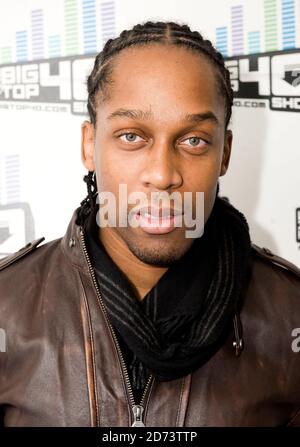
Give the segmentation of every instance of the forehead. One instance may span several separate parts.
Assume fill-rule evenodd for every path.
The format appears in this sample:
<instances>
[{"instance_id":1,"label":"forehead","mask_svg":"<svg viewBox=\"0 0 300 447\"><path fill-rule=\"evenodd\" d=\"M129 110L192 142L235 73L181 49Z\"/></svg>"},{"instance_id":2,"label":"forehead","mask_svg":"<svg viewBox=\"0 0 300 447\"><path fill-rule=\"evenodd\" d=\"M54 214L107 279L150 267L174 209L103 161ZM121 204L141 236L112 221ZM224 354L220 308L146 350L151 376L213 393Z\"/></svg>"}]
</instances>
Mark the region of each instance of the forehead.
<instances>
[{"instance_id":1,"label":"forehead","mask_svg":"<svg viewBox=\"0 0 300 447\"><path fill-rule=\"evenodd\" d=\"M219 93L217 82L216 69L206 56L188 48L167 44L150 44L143 46L132 46L121 51L112 61L111 83L107 87L109 91L109 99L104 106L103 111L108 108L133 106L131 107L144 109L148 106L157 113L161 119L177 112L191 112L191 109L199 110L210 110L219 117L221 122L224 117L224 103Z\"/></svg>"}]
</instances>

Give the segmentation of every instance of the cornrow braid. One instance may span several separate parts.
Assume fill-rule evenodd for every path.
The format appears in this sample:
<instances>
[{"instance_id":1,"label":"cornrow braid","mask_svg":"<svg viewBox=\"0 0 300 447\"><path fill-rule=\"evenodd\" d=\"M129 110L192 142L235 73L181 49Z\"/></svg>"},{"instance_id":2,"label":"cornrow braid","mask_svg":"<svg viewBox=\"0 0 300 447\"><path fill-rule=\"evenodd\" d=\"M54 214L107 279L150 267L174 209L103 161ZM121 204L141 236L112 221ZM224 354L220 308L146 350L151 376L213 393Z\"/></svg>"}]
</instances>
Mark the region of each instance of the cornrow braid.
<instances>
[{"instance_id":1,"label":"cornrow braid","mask_svg":"<svg viewBox=\"0 0 300 447\"><path fill-rule=\"evenodd\" d=\"M229 71L225 65L223 56L213 46L210 40L204 39L198 31L192 31L188 25L174 22L148 21L143 24L137 24L131 29L122 31L119 36L114 39L109 39L105 44L103 49L96 57L93 69L87 81L88 97L88 102L87 107L91 122L96 126L96 98L98 93L102 93L102 100L109 99L109 91L108 86L111 82L112 66L111 62L114 56L119 53L124 49L134 45L144 46L156 42L167 43L192 49L206 56L211 62L216 69L216 72L220 94L224 96L226 105L225 118L225 127L227 128L232 113L233 93L231 86Z\"/></svg>"},{"instance_id":2,"label":"cornrow braid","mask_svg":"<svg viewBox=\"0 0 300 447\"><path fill-rule=\"evenodd\" d=\"M203 38L201 34L197 31L192 31L188 25L170 21L166 22L158 21L156 22L148 21L141 24L137 24L128 30L123 30L117 38L107 40L101 52L96 56L93 69L87 80L88 100L87 107L91 123L96 127L96 119L97 99L98 95L103 101L109 99L109 90L108 86L112 83L112 73L113 69L112 65L113 57L119 53L124 49L134 45L144 46L154 43L165 43L185 47L193 50L205 55L215 68L217 83L220 95L225 98L225 127L226 129L231 118L233 99L233 91L231 87L229 70L226 68L222 54L215 49L210 41ZM78 213L77 223L81 224L85 218L95 206L95 197L97 194L97 187L93 171L83 178L88 188L88 196L81 203L81 207ZM217 196L219 191L219 185L218 183Z\"/></svg>"},{"instance_id":3,"label":"cornrow braid","mask_svg":"<svg viewBox=\"0 0 300 447\"><path fill-rule=\"evenodd\" d=\"M84 182L87 184L88 196L79 204L81 205L78 210L75 223L80 226L83 225L86 218L95 207L96 206L96 202L95 198L98 192L97 187L95 176L95 171L88 171L88 174L83 177Z\"/></svg>"}]
</instances>

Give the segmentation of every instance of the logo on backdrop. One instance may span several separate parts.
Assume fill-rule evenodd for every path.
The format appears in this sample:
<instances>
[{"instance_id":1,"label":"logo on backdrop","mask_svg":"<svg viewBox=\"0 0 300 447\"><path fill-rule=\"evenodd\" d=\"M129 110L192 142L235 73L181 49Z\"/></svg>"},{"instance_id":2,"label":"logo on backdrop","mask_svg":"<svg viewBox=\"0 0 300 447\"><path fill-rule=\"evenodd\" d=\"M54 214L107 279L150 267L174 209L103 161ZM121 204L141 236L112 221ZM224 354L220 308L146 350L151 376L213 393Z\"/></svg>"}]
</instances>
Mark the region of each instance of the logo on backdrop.
<instances>
[{"instance_id":1,"label":"logo on backdrop","mask_svg":"<svg viewBox=\"0 0 300 447\"><path fill-rule=\"evenodd\" d=\"M88 56L75 56L44 60L39 62L27 62L0 66L0 109L16 109L20 110L24 109L41 110L55 112L62 112L70 110L73 114L86 114L86 102L87 98L86 83L87 77L93 67L94 57Z\"/></svg>"},{"instance_id":2,"label":"logo on backdrop","mask_svg":"<svg viewBox=\"0 0 300 447\"><path fill-rule=\"evenodd\" d=\"M15 202L4 205L0 203L0 259L14 252L15 252L16 247L22 247L35 238L34 218L29 203L25 202Z\"/></svg>"},{"instance_id":3,"label":"logo on backdrop","mask_svg":"<svg viewBox=\"0 0 300 447\"><path fill-rule=\"evenodd\" d=\"M23 109L42 110L54 112L61 112L70 110L73 114L85 115L87 94L86 87L87 76L93 68L94 56L75 56L44 60L39 62L27 62L0 66L0 109ZM226 58L225 62L230 71L232 85L235 95L234 106L257 108L269 106L271 110L278 110L292 112L300 112L300 50L284 51Z\"/></svg>"},{"instance_id":4,"label":"logo on backdrop","mask_svg":"<svg viewBox=\"0 0 300 447\"><path fill-rule=\"evenodd\" d=\"M291 112L300 112L300 50L294 50L266 53L244 56L238 56L227 58L225 62L230 72L231 81L235 96L234 105L244 107L251 107L256 108L269 106L271 110L277 110Z\"/></svg>"}]
</instances>

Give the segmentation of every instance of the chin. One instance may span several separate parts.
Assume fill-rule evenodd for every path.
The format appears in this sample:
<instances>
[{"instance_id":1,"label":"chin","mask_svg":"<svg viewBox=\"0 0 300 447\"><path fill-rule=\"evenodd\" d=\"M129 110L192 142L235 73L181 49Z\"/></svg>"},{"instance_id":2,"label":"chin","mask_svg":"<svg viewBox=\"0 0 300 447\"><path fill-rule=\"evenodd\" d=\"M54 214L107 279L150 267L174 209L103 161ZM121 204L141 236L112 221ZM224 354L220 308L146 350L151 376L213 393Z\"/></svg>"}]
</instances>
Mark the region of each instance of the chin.
<instances>
[{"instance_id":1,"label":"chin","mask_svg":"<svg viewBox=\"0 0 300 447\"><path fill-rule=\"evenodd\" d=\"M158 239L156 236L155 240L145 240L129 238L123 239L132 253L140 260L145 263L163 267L167 267L178 261L189 249L193 241L192 239L176 240L168 240L164 238Z\"/></svg>"}]
</instances>

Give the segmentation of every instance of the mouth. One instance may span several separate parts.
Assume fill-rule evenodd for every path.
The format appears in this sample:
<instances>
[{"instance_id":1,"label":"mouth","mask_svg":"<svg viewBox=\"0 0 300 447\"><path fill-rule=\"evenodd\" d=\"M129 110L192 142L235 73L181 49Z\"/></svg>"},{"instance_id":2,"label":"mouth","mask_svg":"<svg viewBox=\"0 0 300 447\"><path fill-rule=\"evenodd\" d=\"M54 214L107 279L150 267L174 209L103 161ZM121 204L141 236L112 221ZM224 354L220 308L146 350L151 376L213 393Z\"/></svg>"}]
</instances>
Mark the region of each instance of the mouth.
<instances>
[{"instance_id":1,"label":"mouth","mask_svg":"<svg viewBox=\"0 0 300 447\"><path fill-rule=\"evenodd\" d=\"M144 207L137 212L136 217L139 222L139 226L141 227L143 231L149 234L164 234L169 233L175 229L176 227L181 226L183 211L170 208L152 208Z\"/></svg>"}]
</instances>

